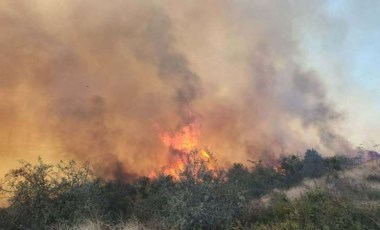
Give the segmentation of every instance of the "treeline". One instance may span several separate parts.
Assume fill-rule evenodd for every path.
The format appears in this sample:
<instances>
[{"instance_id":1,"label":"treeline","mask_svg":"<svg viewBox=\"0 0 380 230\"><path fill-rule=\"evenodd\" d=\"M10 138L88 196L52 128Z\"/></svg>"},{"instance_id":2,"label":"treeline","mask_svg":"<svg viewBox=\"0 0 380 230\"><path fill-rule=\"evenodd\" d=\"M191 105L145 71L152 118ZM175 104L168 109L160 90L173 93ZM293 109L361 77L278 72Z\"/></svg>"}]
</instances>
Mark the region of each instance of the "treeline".
<instances>
[{"instance_id":1,"label":"treeline","mask_svg":"<svg viewBox=\"0 0 380 230\"><path fill-rule=\"evenodd\" d=\"M298 184L305 178L317 178L326 175L326 180L335 177L339 171L350 165L350 159L346 157L332 157L324 158L316 151L312 149L305 152L304 156L293 155L281 157L276 168L265 165L261 162L253 162L251 167L246 167L241 164L234 164L230 169L210 169L209 164L212 157L208 160L200 159L196 151L190 154L185 164L185 168L175 180L172 176L161 175L154 179L142 177L133 182L126 182L121 180L107 181L94 176L88 165L78 166L75 162L61 163L55 166L43 163L40 159L36 166L23 161L20 168L11 170L2 183L1 192L9 196L9 207L0 209L0 229L57 229L61 226L72 226L84 220L101 220L112 225L130 220L137 221L147 228L156 229L324 229L378 229L377 223L370 219L361 211L356 208L349 199L321 191L312 191L295 202L291 202L281 193L274 195L267 204L256 203L260 198L277 189L286 189ZM375 214L380 215L380 211L375 209Z\"/></svg>"}]
</instances>

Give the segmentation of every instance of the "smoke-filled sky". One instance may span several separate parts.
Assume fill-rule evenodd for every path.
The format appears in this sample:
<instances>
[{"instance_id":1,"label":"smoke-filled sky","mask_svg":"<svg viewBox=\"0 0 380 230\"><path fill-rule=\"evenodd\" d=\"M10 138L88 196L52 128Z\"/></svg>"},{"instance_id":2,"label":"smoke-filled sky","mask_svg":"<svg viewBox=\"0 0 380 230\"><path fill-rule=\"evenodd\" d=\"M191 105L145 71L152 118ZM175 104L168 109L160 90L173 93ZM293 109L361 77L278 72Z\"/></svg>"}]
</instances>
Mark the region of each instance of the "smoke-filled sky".
<instances>
[{"instance_id":1,"label":"smoke-filled sky","mask_svg":"<svg viewBox=\"0 0 380 230\"><path fill-rule=\"evenodd\" d=\"M363 141L376 140L380 130L377 123L380 112L379 73L377 66L380 53L378 15L380 5L374 1L354 1L212 0L177 1L173 0L115 0L111 1L91 0L2 0L0 4L0 173L5 172L16 165L18 159L35 160L38 156L53 162L62 159L75 159L92 163L98 175L111 177L117 173L145 175L166 165L172 156L159 137L162 131L175 134L190 126L199 128L200 145L209 148L222 165L261 158L269 160L281 154L300 152L313 147L328 155L347 153Z\"/></svg>"}]
</instances>

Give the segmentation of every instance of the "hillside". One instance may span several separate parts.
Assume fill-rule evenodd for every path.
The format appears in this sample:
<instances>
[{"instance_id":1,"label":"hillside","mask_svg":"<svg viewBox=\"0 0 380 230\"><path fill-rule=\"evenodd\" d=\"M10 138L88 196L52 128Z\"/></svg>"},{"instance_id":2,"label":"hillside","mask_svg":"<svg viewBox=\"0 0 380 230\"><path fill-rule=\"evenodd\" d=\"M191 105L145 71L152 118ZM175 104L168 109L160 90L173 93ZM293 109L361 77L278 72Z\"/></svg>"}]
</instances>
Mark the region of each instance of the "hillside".
<instances>
[{"instance_id":1,"label":"hillside","mask_svg":"<svg viewBox=\"0 0 380 230\"><path fill-rule=\"evenodd\" d=\"M1 189L3 194L10 197L8 207L1 209L0 223L1 229L184 229L369 229L380 229L380 165L374 161L360 164L353 163L353 159L346 157L335 157L323 158L314 150L308 150L303 157L295 155L284 156L279 159L277 166L266 165L261 162L253 162L250 168L237 163L226 169L216 167L211 153L208 159L200 156L199 152L192 152L183 167L175 177L171 175L159 174L152 178L141 177L133 181L113 180L105 180L94 176L89 165L80 166L73 162L61 163L56 166L46 164L41 161L36 166L24 162L20 168L11 171L4 180Z\"/></svg>"},{"instance_id":2,"label":"hillside","mask_svg":"<svg viewBox=\"0 0 380 230\"><path fill-rule=\"evenodd\" d=\"M250 201L248 212L252 217L271 218L266 220L267 224L260 224L253 226L236 226L236 229L339 229L339 222L344 220L344 218L350 218L353 212L360 216L370 223L371 227L357 224L353 218L351 229L380 229L380 165L375 162L369 162L350 169L344 170L334 177L326 176L316 179L305 179L298 185L288 189L282 190L276 189L267 195L259 199ZM110 225L100 221L90 221L88 220L74 227L60 226L55 229L68 229L85 230L94 229L98 230L105 229L118 229L123 230L136 229L151 229L135 220L115 225ZM318 214L312 211L313 207L326 212L315 216L307 214ZM335 228L328 228L328 222L336 222ZM313 218L322 218L314 221ZM331 205L337 205L335 208Z\"/></svg>"}]
</instances>

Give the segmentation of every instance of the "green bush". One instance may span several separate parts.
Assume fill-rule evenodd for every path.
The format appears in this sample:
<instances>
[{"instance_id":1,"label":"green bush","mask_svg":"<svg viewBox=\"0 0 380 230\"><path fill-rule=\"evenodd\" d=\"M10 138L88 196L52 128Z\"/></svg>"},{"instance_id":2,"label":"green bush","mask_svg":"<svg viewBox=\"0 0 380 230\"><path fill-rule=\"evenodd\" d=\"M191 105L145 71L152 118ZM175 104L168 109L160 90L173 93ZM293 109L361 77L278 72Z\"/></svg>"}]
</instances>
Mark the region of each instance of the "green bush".
<instances>
[{"instance_id":1,"label":"green bush","mask_svg":"<svg viewBox=\"0 0 380 230\"><path fill-rule=\"evenodd\" d=\"M304 177L306 177L315 178L320 177L326 173L327 169L326 165L323 158L322 157L316 150L312 149L308 149L304 155L302 173Z\"/></svg>"},{"instance_id":2,"label":"green bush","mask_svg":"<svg viewBox=\"0 0 380 230\"><path fill-rule=\"evenodd\" d=\"M295 155L291 155L289 156L285 156L281 157L280 161L280 165L284 175L285 175L285 182L287 187L289 187L296 184L300 182L303 178L302 170L304 166L299 156Z\"/></svg>"},{"instance_id":3,"label":"green bush","mask_svg":"<svg viewBox=\"0 0 380 230\"><path fill-rule=\"evenodd\" d=\"M180 180L166 188L164 194L161 194L166 202L162 207L161 217L164 223L165 228L176 229L223 229L230 228L234 223L240 210L245 202L245 198L237 186L229 186L226 182L225 171L213 171L207 168L208 162L197 157L197 153L193 151L185 163L185 169L180 175Z\"/></svg>"},{"instance_id":4,"label":"green bush","mask_svg":"<svg viewBox=\"0 0 380 230\"><path fill-rule=\"evenodd\" d=\"M338 171L345 167L341 157L322 158L315 150L307 150L304 158L294 155L280 157L280 168L275 169L270 165L266 165L261 161L256 162L249 168L237 163L226 170L216 170L209 166L215 164L215 160L212 156L206 159L199 157L199 152L195 151L189 154L184 164L184 170L175 177L168 175L161 175L154 179L143 177L127 183L121 176L116 180L100 180L94 176L88 165L78 166L75 162L61 163L55 166L39 161L35 166L23 161L21 167L10 171L0 189L3 194L10 197L9 207L0 209L0 229L45 229L63 226L69 227L87 220L95 220L111 228L121 222L137 221L152 229L325 229L379 229L380 206L358 205L364 202L376 203L380 199L378 190L374 187L365 191L355 190L355 196L345 197L353 194L350 182L337 178L329 182L329 186L334 185L334 194L320 191L311 191L292 202L277 189L285 189L298 184L306 177L316 178L325 175L337 175ZM377 176L374 174L364 178L371 182L377 182Z\"/></svg>"},{"instance_id":5,"label":"green bush","mask_svg":"<svg viewBox=\"0 0 380 230\"><path fill-rule=\"evenodd\" d=\"M2 186L1 191L9 196L11 196L7 210L7 214L13 228L21 228L42 229L46 228L49 224L62 220L73 221L78 218L87 218L97 216L98 204L95 200L99 190L99 185L94 179L88 165L79 168L73 161L66 164L62 162L55 167L51 165L43 163L40 158L38 164L33 166L29 163L22 161L20 169L11 170L6 176L7 183Z\"/></svg>"}]
</instances>

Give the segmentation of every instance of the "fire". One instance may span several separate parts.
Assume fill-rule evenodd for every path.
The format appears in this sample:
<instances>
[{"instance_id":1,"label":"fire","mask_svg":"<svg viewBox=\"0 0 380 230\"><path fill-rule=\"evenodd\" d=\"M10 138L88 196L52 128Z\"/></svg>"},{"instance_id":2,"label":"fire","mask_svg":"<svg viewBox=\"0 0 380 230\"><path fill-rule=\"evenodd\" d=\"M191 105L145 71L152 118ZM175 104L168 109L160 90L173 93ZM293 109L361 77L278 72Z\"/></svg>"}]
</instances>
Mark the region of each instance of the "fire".
<instances>
[{"instance_id":1,"label":"fire","mask_svg":"<svg viewBox=\"0 0 380 230\"><path fill-rule=\"evenodd\" d=\"M180 132L179 132L172 134L169 132L163 132L159 134L159 136L164 145L173 149L176 150L183 152L188 152L195 149L198 145L201 131L200 133L200 126L198 122L194 120L194 122L189 124L189 125L183 127Z\"/></svg>"},{"instance_id":2,"label":"fire","mask_svg":"<svg viewBox=\"0 0 380 230\"><path fill-rule=\"evenodd\" d=\"M210 157L209 153L206 151L205 150L201 150L200 152L200 156L205 160L208 160Z\"/></svg>"},{"instance_id":3,"label":"fire","mask_svg":"<svg viewBox=\"0 0 380 230\"><path fill-rule=\"evenodd\" d=\"M171 158L166 166L162 170L163 175L171 175L178 180L179 175L185 168L185 163L190 155L191 152L196 152L196 157L201 160L208 163L207 166L211 171L214 167L210 162L211 158L210 154L207 150L199 148L199 141L201 134L200 125L198 121L194 120L193 122L181 128L178 132L174 132L162 131L159 128L159 133L158 135L163 144L168 148L171 154ZM151 173L150 177L153 178L158 175L155 173Z\"/></svg>"}]
</instances>

